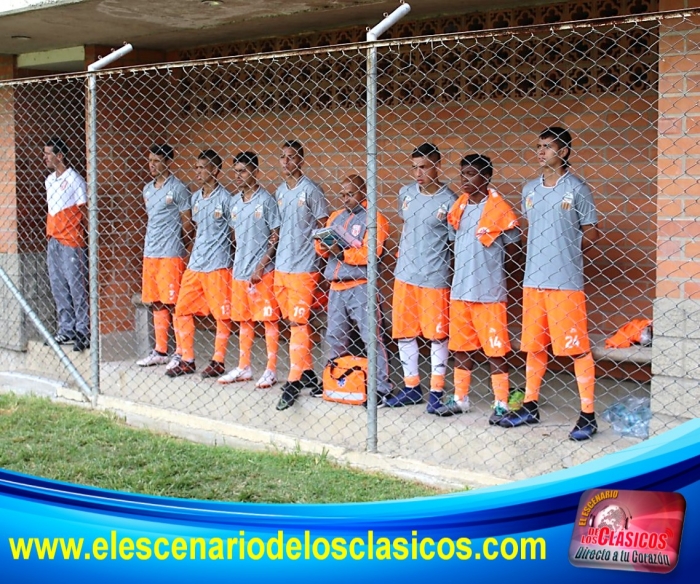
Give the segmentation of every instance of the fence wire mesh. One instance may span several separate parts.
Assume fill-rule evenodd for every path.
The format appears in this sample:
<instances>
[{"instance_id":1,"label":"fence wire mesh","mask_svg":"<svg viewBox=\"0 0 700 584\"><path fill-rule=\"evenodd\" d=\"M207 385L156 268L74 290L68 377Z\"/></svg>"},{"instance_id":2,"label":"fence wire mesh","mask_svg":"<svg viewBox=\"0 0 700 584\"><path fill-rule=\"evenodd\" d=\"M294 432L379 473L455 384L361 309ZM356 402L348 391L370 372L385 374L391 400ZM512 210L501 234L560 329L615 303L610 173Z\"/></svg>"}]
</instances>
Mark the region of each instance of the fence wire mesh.
<instances>
[{"instance_id":1,"label":"fence wire mesh","mask_svg":"<svg viewBox=\"0 0 700 584\"><path fill-rule=\"evenodd\" d=\"M382 406L377 413L378 452L508 478L530 476L590 460L690 418L688 397L697 393L698 363L691 339L700 337L699 312L693 301L697 190L691 159L696 145L689 124L698 111L691 63L700 51L695 12L668 17L643 17L573 26L536 27L416 38L377 43L377 190L380 244L378 361L388 369L376 379ZM96 157L99 209L100 386L102 394L355 450L366 449L369 411L365 408L312 397L330 358L366 355L366 223L361 194L367 164L366 107L367 45L352 45L108 71L96 75ZM69 314L79 281L70 240L53 260L65 271L48 277L46 176L63 163L86 177L86 79L85 75L1 83L2 163L1 264L53 334L80 335ZM71 380L3 286L3 368ZM514 210L520 229L491 216L496 235L489 257L480 238L484 205L465 205L456 233L447 218L458 196L467 191L475 204L487 181ZM530 344L527 392L523 330L523 277L551 303L548 324L556 356ZM570 172L585 183L530 184L551 167L540 132L555 125L571 131ZM656 332L652 349L644 326L628 347L608 348L604 342L632 319L653 319ZM567 440L582 410L588 410L594 382L598 432L590 441ZM581 303L569 294L564 308L550 289L576 290L582 272L588 317L573 333L567 324ZM506 337L498 313L488 312L478 344L469 335L475 301L487 312L502 301L507 304ZM540 423L516 409L524 399L532 403L544 357L548 364L538 399ZM581 234L594 224L601 235L577 268ZM53 218L53 229L79 229L65 203ZM89 355L66 344L67 353L89 381ZM537 205L552 194L560 198L538 223ZM335 389L353 402L354 374ZM67 296L63 325L56 320L56 297ZM529 422L518 428L501 427L500 415ZM586 322L596 380L585 357ZM452 285L452 324L442 321ZM490 157L493 176L480 158L462 159L471 153ZM55 192L80 191L59 178ZM490 284L479 299L464 290ZM65 155L53 143L44 156L49 137L65 143ZM335 225L313 242L311 230ZM502 406L517 413L494 410L494 388ZM527 231L528 257L519 237ZM419 148L431 143L441 156ZM477 345L490 345L487 358Z\"/></svg>"}]
</instances>

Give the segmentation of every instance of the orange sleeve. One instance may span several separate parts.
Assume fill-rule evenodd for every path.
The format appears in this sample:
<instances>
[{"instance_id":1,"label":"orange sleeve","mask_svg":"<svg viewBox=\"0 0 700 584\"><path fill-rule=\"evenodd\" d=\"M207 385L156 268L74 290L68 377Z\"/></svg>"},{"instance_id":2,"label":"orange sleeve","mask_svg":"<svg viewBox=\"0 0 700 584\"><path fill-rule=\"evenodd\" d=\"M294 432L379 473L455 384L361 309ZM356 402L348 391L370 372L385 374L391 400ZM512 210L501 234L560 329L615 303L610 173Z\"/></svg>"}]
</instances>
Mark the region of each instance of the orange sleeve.
<instances>
[{"instance_id":1,"label":"orange sleeve","mask_svg":"<svg viewBox=\"0 0 700 584\"><path fill-rule=\"evenodd\" d=\"M366 265L368 262L368 233L366 231L361 248L351 248L344 250L344 262L350 265ZM382 215L378 213L377 216L377 256L380 258L384 250L384 244L389 235L389 227L388 220Z\"/></svg>"}]
</instances>

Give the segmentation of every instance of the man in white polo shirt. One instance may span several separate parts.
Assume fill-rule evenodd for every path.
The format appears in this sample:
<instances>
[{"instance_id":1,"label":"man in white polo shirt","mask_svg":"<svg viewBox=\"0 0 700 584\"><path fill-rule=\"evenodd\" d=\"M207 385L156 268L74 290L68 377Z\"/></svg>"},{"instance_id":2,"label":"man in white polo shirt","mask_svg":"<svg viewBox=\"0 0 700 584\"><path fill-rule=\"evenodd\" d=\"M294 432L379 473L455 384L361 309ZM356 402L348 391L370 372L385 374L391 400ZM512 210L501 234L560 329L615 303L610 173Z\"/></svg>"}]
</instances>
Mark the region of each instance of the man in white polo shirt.
<instances>
[{"instance_id":1,"label":"man in white polo shirt","mask_svg":"<svg viewBox=\"0 0 700 584\"><path fill-rule=\"evenodd\" d=\"M58 344L73 344L73 351L80 352L89 347L89 316L87 286L86 217L87 190L85 181L76 171L68 166L66 144L60 139L55 137L46 141L43 154L45 164L52 172L45 180L48 207L47 224L47 261L51 288L56 306L58 319L58 329L55 339Z\"/></svg>"}]
</instances>

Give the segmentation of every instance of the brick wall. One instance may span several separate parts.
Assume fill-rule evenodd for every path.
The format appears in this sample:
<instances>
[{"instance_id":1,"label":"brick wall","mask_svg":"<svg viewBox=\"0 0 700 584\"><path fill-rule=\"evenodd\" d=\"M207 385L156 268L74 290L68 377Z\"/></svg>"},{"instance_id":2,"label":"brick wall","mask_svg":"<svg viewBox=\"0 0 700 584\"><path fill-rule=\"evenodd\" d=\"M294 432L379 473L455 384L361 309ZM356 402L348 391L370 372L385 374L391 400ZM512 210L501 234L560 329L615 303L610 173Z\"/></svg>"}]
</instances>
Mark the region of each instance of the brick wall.
<instances>
[{"instance_id":1,"label":"brick wall","mask_svg":"<svg viewBox=\"0 0 700 584\"><path fill-rule=\"evenodd\" d=\"M98 122L97 135L99 222L100 285L102 333L107 333L134 329L134 311L131 299L134 294L140 292L143 245L145 234L146 216L142 196L143 185L150 179L147 167L148 148L154 143L169 142L166 100L170 94L167 88L170 82L168 74L149 76L127 74L119 77L102 77L98 79Z\"/></svg>"},{"instance_id":2,"label":"brick wall","mask_svg":"<svg viewBox=\"0 0 700 584\"><path fill-rule=\"evenodd\" d=\"M696 72L700 64L700 18L680 24L671 20L664 23L660 32L659 119L658 128L658 236L656 298L654 302L654 318L655 328L652 391L652 408L656 413L691 418L700 416L696 389L700 378L700 351L697 346L700 339L700 248L697 242L700 235L700 150L697 145L700 134L700 88ZM660 4L663 9L698 7L700 3L665 0Z\"/></svg>"},{"instance_id":3,"label":"brick wall","mask_svg":"<svg viewBox=\"0 0 700 584\"><path fill-rule=\"evenodd\" d=\"M17 253L17 247L16 210L17 206L16 195L15 150L14 99L14 88L0 88L0 253ZM0 80L13 78L16 71L14 56L0 55Z\"/></svg>"},{"instance_id":4,"label":"brick wall","mask_svg":"<svg viewBox=\"0 0 700 584\"><path fill-rule=\"evenodd\" d=\"M443 167L445 180L458 190L458 162L465 153L477 151L490 154L496 167L494 183L518 208L521 185L538 173L533 147L537 130L552 124L564 124L574 133L573 169L592 185L600 214L602 238L599 249L586 269L593 332L610 333L632 318L650 317L655 280L656 214L656 111L653 105L656 95L652 92L642 95L611 95L593 98L565 98L557 100L519 100L515 114L511 103L408 107L379 110L379 204L394 226L391 246L398 242L399 229L395 210L397 188L410 180L410 150L424 140L435 142L444 154ZM292 137L302 140L307 150L306 165L308 175L323 184L335 207L340 205L337 194L339 181L350 172L365 173L365 124L363 111L310 112L301 117L274 115L258 116L247 120L241 116L187 116L172 123L172 137L181 146L179 164L190 169L199 150L211 146L226 158L222 182L230 181L231 160L238 150L253 149L261 155L261 180L272 192L281 179L277 162L282 142ZM191 178L191 173L183 172L182 178Z\"/></svg>"}]
</instances>

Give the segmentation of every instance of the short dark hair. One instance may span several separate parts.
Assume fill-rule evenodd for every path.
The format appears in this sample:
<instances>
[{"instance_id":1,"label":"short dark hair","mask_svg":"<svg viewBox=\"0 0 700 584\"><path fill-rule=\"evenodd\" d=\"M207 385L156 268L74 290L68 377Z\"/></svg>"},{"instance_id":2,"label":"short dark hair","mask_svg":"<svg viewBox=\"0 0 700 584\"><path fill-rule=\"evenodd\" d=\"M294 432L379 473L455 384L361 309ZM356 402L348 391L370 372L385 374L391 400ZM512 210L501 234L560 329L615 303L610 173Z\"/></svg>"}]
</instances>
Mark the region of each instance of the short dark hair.
<instances>
[{"instance_id":1,"label":"short dark hair","mask_svg":"<svg viewBox=\"0 0 700 584\"><path fill-rule=\"evenodd\" d=\"M300 158L304 158L304 149L300 141L295 139L291 140L284 141L284 148L290 148L294 150Z\"/></svg>"},{"instance_id":2,"label":"short dark hair","mask_svg":"<svg viewBox=\"0 0 700 584\"><path fill-rule=\"evenodd\" d=\"M221 158L213 149L207 149L199 153L197 160L207 160L212 164L219 170L221 170L223 163Z\"/></svg>"},{"instance_id":3,"label":"short dark hair","mask_svg":"<svg viewBox=\"0 0 700 584\"><path fill-rule=\"evenodd\" d=\"M363 177L357 174L350 174L345 178L343 182L349 182L353 184L356 188L366 195L366 183Z\"/></svg>"},{"instance_id":4,"label":"short dark hair","mask_svg":"<svg viewBox=\"0 0 700 584\"><path fill-rule=\"evenodd\" d=\"M153 144L149 149L151 153L161 157L167 160L173 160L174 156L174 150L172 146L165 144L159 144L161 145Z\"/></svg>"},{"instance_id":5,"label":"short dark hair","mask_svg":"<svg viewBox=\"0 0 700 584\"><path fill-rule=\"evenodd\" d=\"M461 159L460 167L471 166L475 168L484 176L490 179L493 175L493 165L491 160L487 155L473 153L465 156Z\"/></svg>"},{"instance_id":6,"label":"short dark hair","mask_svg":"<svg viewBox=\"0 0 700 584\"><path fill-rule=\"evenodd\" d=\"M249 151L241 152L236 155L233 160L234 165L237 164L243 164L253 169L254 170L258 170L259 166L259 162L258 157L256 153Z\"/></svg>"},{"instance_id":7,"label":"short dark hair","mask_svg":"<svg viewBox=\"0 0 700 584\"><path fill-rule=\"evenodd\" d=\"M54 136L46 140L45 146L52 147L53 153L56 154L60 154L67 158L68 153L68 149L66 145L63 140L59 138Z\"/></svg>"},{"instance_id":8,"label":"short dark hair","mask_svg":"<svg viewBox=\"0 0 700 584\"><path fill-rule=\"evenodd\" d=\"M539 136L539 139L553 139L556 141L560 148L567 148L568 150L567 156L563 158L565 165L568 166L568 159L571 153L572 137L569 131L560 127L555 126L553 127L549 127L542 131Z\"/></svg>"},{"instance_id":9,"label":"short dark hair","mask_svg":"<svg viewBox=\"0 0 700 584\"><path fill-rule=\"evenodd\" d=\"M441 155L439 150L437 146L431 143L424 143L413 150L411 158L419 158L423 157L428 159L435 163L439 162L441 159Z\"/></svg>"}]
</instances>

